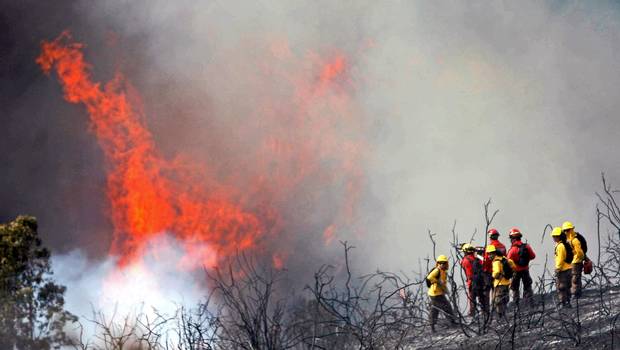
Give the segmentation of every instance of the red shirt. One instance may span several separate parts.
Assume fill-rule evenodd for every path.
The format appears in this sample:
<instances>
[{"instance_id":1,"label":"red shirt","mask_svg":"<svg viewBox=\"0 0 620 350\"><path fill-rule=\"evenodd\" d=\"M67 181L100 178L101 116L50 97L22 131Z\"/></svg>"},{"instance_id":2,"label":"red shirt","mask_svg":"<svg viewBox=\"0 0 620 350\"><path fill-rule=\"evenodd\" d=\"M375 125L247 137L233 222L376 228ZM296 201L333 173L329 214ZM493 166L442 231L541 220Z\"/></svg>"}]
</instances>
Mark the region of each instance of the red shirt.
<instances>
[{"instance_id":1,"label":"red shirt","mask_svg":"<svg viewBox=\"0 0 620 350\"><path fill-rule=\"evenodd\" d=\"M514 262L515 262L515 271L524 271L528 269L529 267L529 263L528 266L520 266L516 264L519 259L518 253L520 245L525 244L519 240L515 240L510 249L507 256L510 259ZM526 249L529 254L530 260L532 260L536 257L535 253L529 244L526 244Z\"/></svg>"},{"instance_id":2,"label":"red shirt","mask_svg":"<svg viewBox=\"0 0 620 350\"><path fill-rule=\"evenodd\" d=\"M469 282L473 277L473 263L476 258L473 254L467 254L469 255L465 255L461 261L461 265L465 272L466 277Z\"/></svg>"},{"instance_id":3,"label":"red shirt","mask_svg":"<svg viewBox=\"0 0 620 350\"><path fill-rule=\"evenodd\" d=\"M486 252L484 254L483 271L490 273L492 273L492 260ZM506 249L504 245L498 240L490 240L489 244L494 245L497 250L502 252L505 257L506 254Z\"/></svg>"}]
</instances>

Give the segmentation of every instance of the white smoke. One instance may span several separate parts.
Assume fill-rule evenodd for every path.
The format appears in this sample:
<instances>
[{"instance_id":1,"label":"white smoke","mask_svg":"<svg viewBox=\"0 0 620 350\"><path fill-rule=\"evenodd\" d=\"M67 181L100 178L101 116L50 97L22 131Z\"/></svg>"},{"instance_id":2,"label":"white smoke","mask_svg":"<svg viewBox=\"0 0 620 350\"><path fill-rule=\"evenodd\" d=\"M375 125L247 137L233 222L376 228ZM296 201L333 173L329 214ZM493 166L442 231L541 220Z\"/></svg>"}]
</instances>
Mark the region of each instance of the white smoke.
<instances>
[{"instance_id":1,"label":"white smoke","mask_svg":"<svg viewBox=\"0 0 620 350\"><path fill-rule=\"evenodd\" d=\"M90 261L79 249L64 255L55 255L52 262L57 282L67 287L65 309L79 317L86 333L84 339L95 339L93 336L102 330L93 321L100 322L104 319L116 325L122 325L127 317L130 323L139 320L153 320L159 315L174 316L181 307L188 309L196 307L207 295L206 282L204 273L190 271L179 267L188 256L181 245L168 235L162 234L148 242L143 259L119 268L116 257L94 262Z\"/></svg>"}]
</instances>

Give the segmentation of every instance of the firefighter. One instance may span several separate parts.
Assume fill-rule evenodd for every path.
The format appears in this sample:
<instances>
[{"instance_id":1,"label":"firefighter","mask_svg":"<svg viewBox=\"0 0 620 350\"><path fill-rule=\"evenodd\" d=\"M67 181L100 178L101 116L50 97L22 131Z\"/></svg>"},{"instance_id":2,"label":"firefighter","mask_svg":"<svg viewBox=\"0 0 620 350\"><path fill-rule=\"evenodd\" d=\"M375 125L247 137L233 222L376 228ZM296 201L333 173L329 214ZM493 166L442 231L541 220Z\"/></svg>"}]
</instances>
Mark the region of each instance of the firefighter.
<instances>
[{"instance_id":1,"label":"firefighter","mask_svg":"<svg viewBox=\"0 0 620 350\"><path fill-rule=\"evenodd\" d=\"M566 261L567 259L567 255L571 253L569 244L567 244L565 234L560 227L555 227L552 231L551 235L555 243L555 268L556 286L561 306L571 308L570 301L571 297L570 293L571 275L572 267L570 263Z\"/></svg>"},{"instance_id":2,"label":"firefighter","mask_svg":"<svg viewBox=\"0 0 620 350\"><path fill-rule=\"evenodd\" d=\"M510 272L514 270L514 264L511 259L506 259L503 253L492 244L487 246L486 252L488 253L492 260L493 293L493 301L494 309L500 320L506 320L506 307L509 299L508 292L510 281Z\"/></svg>"},{"instance_id":3,"label":"firefighter","mask_svg":"<svg viewBox=\"0 0 620 350\"><path fill-rule=\"evenodd\" d=\"M493 288L492 265L492 259L486 251L484 253L483 265L484 264L483 268L486 281L486 286L485 290L487 297L488 302L493 303L491 292ZM494 228L490 228L487 232L489 239L489 243L485 247L492 245L504 255L505 255L506 251L505 246L498 240L499 234L498 230Z\"/></svg>"},{"instance_id":4,"label":"firefighter","mask_svg":"<svg viewBox=\"0 0 620 350\"><path fill-rule=\"evenodd\" d=\"M428 292L429 298L429 302L430 324L432 332L435 332L435 326L438 314L441 311L452 324L456 324L456 322L452 308L446 296L447 290L447 281L448 259L444 254L437 257L436 266L426 277L427 281L430 285Z\"/></svg>"},{"instance_id":5,"label":"firefighter","mask_svg":"<svg viewBox=\"0 0 620 350\"><path fill-rule=\"evenodd\" d=\"M498 251L500 251L503 256L507 255L506 254L506 249L505 245L500 242L498 238L499 238L499 234L500 235L498 230L494 228L488 229L489 243L490 244L494 246L495 246Z\"/></svg>"},{"instance_id":6,"label":"firefighter","mask_svg":"<svg viewBox=\"0 0 620 350\"><path fill-rule=\"evenodd\" d=\"M509 231L509 235L511 242L511 247L508 252L507 257L515 263L515 272L511 282L510 288L513 302L517 305L519 304L520 296L520 284L523 283L523 297L526 306L531 306L533 294L532 285L533 282L529 272L529 262L536 257L535 253L530 245L522 242L522 234L518 228L514 227Z\"/></svg>"},{"instance_id":7,"label":"firefighter","mask_svg":"<svg viewBox=\"0 0 620 350\"><path fill-rule=\"evenodd\" d=\"M483 267L483 285L482 289L483 299L483 307L486 307L487 311L487 316L485 319L485 324L488 320L491 300L491 293L493 285L492 270L492 263L485 250L485 246L479 246L475 248L476 255L479 260L482 261Z\"/></svg>"},{"instance_id":8,"label":"firefighter","mask_svg":"<svg viewBox=\"0 0 620 350\"><path fill-rule=\"evenodd\" d=\"M562 231L566 236L567 241L571 246L573 250L573 259L571 265L571 292L574 298L580 298L582 287L582 274L585 255L583 248L576 234L574 225L571 222L567 221L562 224Z\"/></svg>"},{"instance_id":9,"label":"firefighter","mask_svg":"<svg viewBox=\"0 0 620 350\"><path fill-rule=\"evenodd\" d=\"M475 253L475 248L470 244L466 243L461 248L465 255L461 261L461 265L465 273L466 277L467 294L469 309L469 316L475 316L477 309L477 304L479 304L485 316L485 320L488 316L488 297L485 291L486 283L483 270L483 265L482 260L477 257Z\"/></svg>"}]
</instances>

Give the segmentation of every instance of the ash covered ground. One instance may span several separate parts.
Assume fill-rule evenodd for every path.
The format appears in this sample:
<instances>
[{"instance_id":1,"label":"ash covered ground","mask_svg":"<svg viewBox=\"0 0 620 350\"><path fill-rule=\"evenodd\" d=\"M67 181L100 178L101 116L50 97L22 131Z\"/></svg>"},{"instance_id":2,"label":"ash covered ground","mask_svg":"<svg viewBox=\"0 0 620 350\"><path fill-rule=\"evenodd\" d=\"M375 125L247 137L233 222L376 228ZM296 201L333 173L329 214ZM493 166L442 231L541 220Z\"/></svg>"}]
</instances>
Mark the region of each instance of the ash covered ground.
<instances>
[{"instance_id":1,"label":"ash covered ground","mask_svg":"<svg viewBox=\"0 0 620 350\"><path fill-rule=\"evenodd\" d=\"M547 294L534 296L538 306L530 310L511 310L509 323L494 322L482 333L476 321L466 317L462 326L450 326L446 324L435 333L429 333L411 339L410 349L565 349L589 348L594 349L616 349L620 347L620 322L619 318L620 302L620 286L602 288L592 285L584 293L578 305L574 301L572 309L562 309L555 306L557 299L554 292Z\"/></svg>"}]
</instances>

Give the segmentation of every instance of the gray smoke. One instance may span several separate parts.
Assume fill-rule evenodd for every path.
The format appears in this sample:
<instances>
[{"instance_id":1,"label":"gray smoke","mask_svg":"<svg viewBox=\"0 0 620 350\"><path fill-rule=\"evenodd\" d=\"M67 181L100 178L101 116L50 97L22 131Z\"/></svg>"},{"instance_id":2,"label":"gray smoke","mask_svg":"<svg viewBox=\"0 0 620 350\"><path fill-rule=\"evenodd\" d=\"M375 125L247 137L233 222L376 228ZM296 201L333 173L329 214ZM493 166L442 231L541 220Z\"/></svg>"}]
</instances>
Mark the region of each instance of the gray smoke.
<instances>
[{"instance_id":1,"label":"gray smoke","mask_svg":"<svg viewBox=\"0 0 620 350\"><path fill-rule=\"evenodd\" d=\"M277 84L248 79L262 60L265 48L279 40L286 40L294 53L344 51L351 66L348 72L355 88L350 91L359 110L369 149L364 158L365 184L357 224L366 228L362 235L343 236L359 248L354 256L360 269L379 268L410 271L417 259L430 255L431 245L426 236L427 228L438 233L439 252L447 252L453 219L462 240L483 229L482 205L489 197L500 211L495 224L505 241L508 228L518 226L541 256L551 251L551 242L539 243L544 225L570 220L593 241L595 193L600 187L600 171L605 171L610 179L620 181L620 167L613 157L620 143L620 127L615 114L620 101L615 90L620 80L619 48L620 18L618 4L563 2L363 2L359 1L265 2L119 1L99 2L77 1L67 6L66 18L36 32L36 40L55 37L62 23L88 45L86 53L102 80L118 65L142 94L150 124L159 145L169 157L183 152L206 162L235 157L247 140L230 141L230 128L250 116L257 100L263 96L288 98ZM3 218L13 214L12 205L46 219L40 223L49 243L59 251L91 246L89 251L105 251L110 227L104 216L104 176L96 144L86 132L85 112L79 107L65 105L56 82L29 72L34 77L2 116L8 119L10 143L4 140L2 162L8 173L2 183L2 194L11 200L1 206ZM308 232L296 236L292 256L311 270L325 262L309 258L324 255L307 251ZM322 208L306 208L295 213L300 217ZM112 50L105 43L118 40ZM34 61L35 50L32 57L12 58ZM52 206L40 204L50 197ZM484 232L477 233L479 245ZM32 171L46 171L32 177Z\"/></svg>"}]
</instances>

